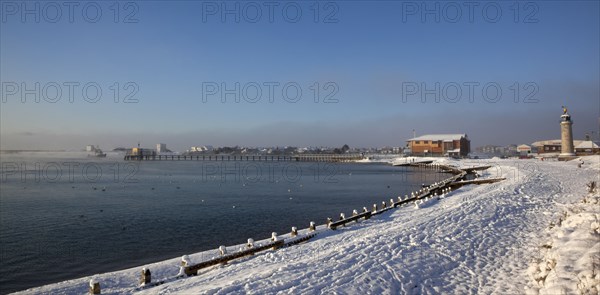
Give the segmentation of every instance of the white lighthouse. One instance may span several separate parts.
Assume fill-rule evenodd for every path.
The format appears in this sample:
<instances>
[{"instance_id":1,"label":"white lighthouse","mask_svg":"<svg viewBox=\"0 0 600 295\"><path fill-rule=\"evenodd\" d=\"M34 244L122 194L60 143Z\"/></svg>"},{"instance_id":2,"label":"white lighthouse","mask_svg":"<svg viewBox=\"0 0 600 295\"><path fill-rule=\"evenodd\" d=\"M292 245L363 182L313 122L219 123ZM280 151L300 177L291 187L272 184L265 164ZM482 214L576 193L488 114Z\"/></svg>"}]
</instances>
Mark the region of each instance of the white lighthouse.
<instances>
[{"instance_id":1,"label":"white lighthouse","mask_svg":"<svg viewBox=\"0 0 600 295\"><path fill-rule=\"evenodd\" d=\"M561 123L560 121L561 129L561 153L559 156L559 160L569 160L575 157L573 140L572 131L572 123L571 118L567 111L567 108L563 106L563 115L561 115Z\"/></svg>"}]
</instances>

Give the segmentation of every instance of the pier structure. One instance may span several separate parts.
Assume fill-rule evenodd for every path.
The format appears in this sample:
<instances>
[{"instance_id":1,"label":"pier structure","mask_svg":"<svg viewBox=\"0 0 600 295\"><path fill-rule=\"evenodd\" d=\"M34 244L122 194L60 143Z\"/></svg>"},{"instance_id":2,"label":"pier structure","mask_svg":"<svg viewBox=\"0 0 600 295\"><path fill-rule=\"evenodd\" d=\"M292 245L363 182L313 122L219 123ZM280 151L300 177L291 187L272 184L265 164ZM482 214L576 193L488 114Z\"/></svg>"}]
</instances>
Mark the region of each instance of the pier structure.
<instances>
[{"instance_id":1,"label":"pier structure","mask_svg":"<svg viewBox=\"0 0 600 295\"><path fill-rule=\"evenodd\" d=\"M362 154L310 154L288 155L223 155L219 154L205 155L183 155L137 154L126 154L124 160L128 161L259 161L278 162L282 161L293 162L350 162L363 159L365 158Z\"/></svg>"}]
</instances>

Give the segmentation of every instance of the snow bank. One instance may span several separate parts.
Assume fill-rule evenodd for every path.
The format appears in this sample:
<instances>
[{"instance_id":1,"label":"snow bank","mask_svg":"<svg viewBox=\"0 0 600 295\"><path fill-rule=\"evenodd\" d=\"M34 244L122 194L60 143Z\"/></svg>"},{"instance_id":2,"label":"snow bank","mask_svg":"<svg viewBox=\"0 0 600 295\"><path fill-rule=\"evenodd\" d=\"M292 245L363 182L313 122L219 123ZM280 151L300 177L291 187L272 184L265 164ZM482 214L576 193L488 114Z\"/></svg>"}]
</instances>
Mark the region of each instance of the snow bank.
<instances>
[{"instance_id":1,"label":"snow bank","mask_svg":"<svg viewBox=\"0 0 600 295\"><path fill-rule=\"evenodd\" d=\"M563 213L561 217L550 225L548 241L541 246L542 257L534 260L527 271L533 280L527 294L583 294L596 295L600 293L600 194L586 196L581 203L576 204Z\"/></svg>"}]
</instances>

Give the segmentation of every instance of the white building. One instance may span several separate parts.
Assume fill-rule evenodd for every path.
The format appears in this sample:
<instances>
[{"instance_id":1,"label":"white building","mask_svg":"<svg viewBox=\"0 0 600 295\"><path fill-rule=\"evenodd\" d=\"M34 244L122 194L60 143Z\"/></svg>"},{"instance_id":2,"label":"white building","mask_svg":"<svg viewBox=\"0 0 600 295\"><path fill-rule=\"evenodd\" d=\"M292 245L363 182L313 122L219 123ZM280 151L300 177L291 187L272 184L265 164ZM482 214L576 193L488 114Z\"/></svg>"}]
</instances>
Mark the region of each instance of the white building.
<instances>
[{"instance_id":1,"label":"white building","mask_svg":"<svg viewBox=\"0 0 600 295\"><path fill-rule=\"evenodd\" d=\"M209 145L205 146L192 146L190 149L191 152L210 152L214 150L213 146Z\"/></svg>"},{"instance_id":2,"label":"white building","mask_svg":"<svg viewBox=\"0 0 600 295\"><path fill-rule=\"evenodd\" d=\"M93 152L95 151L95 147L92 145L87 145L86 148L86 152Z\"/></svg>"},{"instance_id":3,"label":"white building","mask_svg":"<svg viewBox=\"0 0 600 295\"><path fill-rule=\"evenodd\" d=\"M519 153L523 153L525 154L533 152L531 146L524 144L520 144L522 145L517 146L517 152Z\"/></svg>"},{"instance_id":4,"label":"white building","mask_svg":"<svg viewBox=\"0 0 600 295\"><path fill-rule=\"evenodd\" d=\"M163 153L167 151L166 144L162 143L160 143L156 145L156 152L160 154L161 153Z\"/></svg>"},{"instance_id":5,"label":"white building","mask_svg":"<svg viewBox=\"0 0 600 295\"><path fill-rule=\"evenodd\" d=\"M600 146L596 143L592 141L582 141L574 147L577 154L580 155L587 155L591 154L600 153Z\"/></svg>"}]
</instances>

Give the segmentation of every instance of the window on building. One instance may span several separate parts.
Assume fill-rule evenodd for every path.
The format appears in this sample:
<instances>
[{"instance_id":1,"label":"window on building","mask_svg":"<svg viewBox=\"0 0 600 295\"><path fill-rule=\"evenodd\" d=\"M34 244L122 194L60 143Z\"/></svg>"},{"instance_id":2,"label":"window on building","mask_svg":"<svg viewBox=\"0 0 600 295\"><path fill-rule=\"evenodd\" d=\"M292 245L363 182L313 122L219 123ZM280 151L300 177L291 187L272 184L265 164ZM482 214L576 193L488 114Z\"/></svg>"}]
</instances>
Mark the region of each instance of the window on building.
<instances>
[{"instance_id":1,"label":"window on building","mask_svg":"<svg viewBox=\"0 0 600 295\"><path fill-rule=\"evenodd\" d=\"M420 144L420 141L415 141L415 144Z\"/></svg>"}]
</instances>

